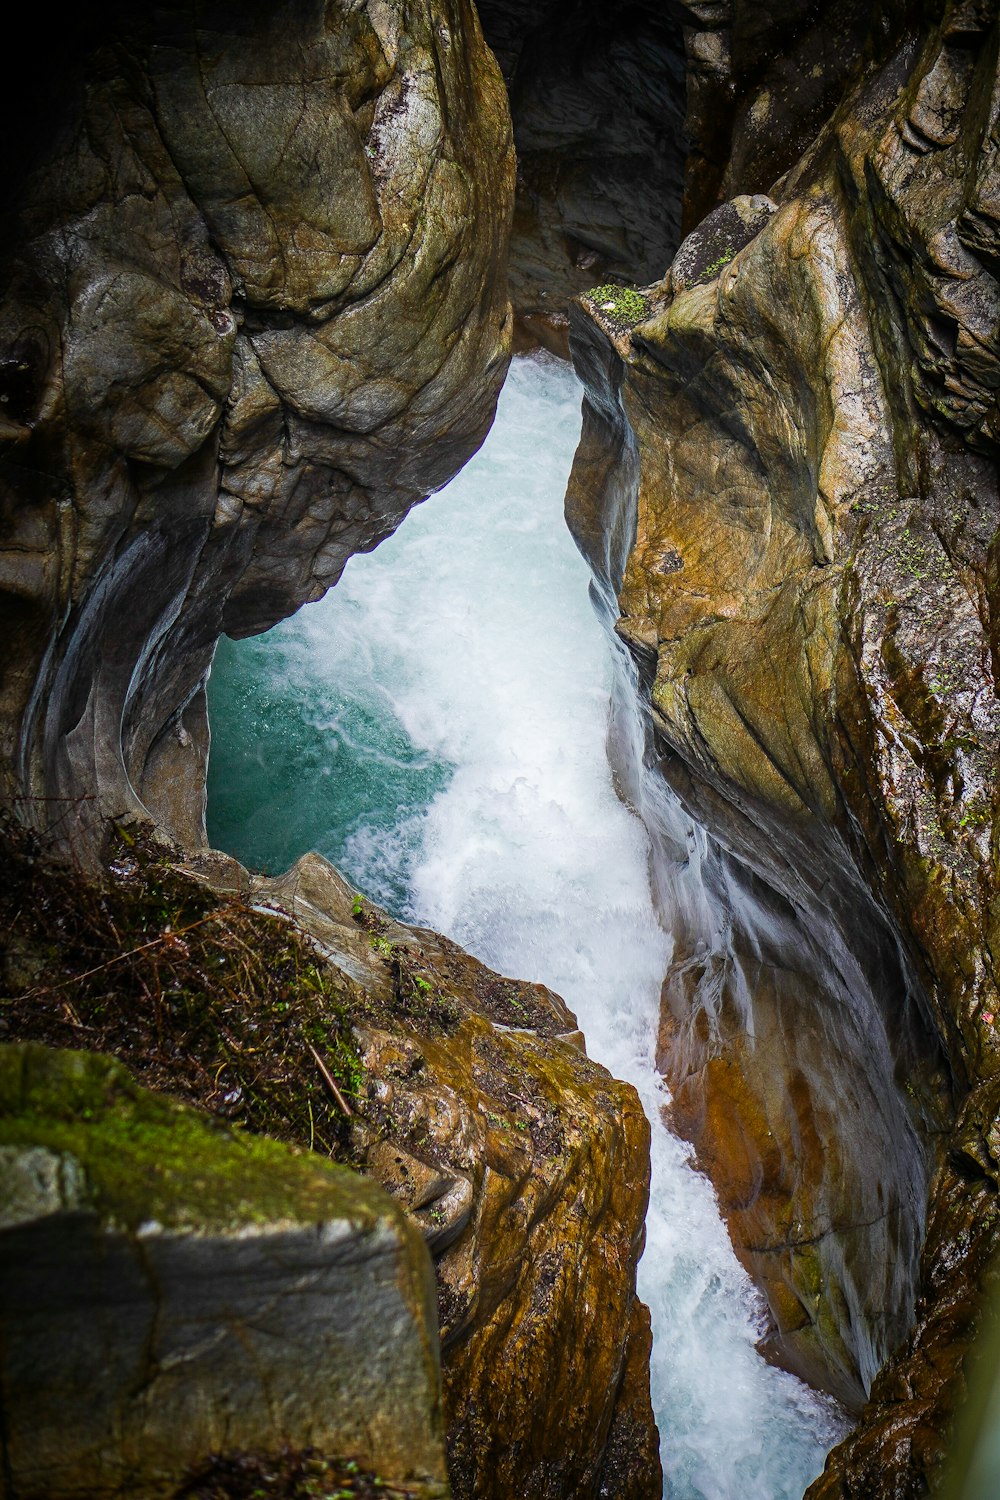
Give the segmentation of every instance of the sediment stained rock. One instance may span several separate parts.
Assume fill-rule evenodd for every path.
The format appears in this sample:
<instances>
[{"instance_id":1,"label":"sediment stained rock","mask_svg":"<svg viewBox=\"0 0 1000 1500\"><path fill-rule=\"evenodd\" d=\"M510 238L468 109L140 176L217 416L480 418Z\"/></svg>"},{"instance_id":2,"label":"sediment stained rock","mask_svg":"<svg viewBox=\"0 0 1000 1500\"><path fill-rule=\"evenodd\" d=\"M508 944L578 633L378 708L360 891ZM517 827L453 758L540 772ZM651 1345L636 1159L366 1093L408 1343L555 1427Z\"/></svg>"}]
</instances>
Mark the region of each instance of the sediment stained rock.
<instances>
[{"instance_id":1,"label":"sediment stained rock","mask_svg":"<svg viewBox=\"0 0 1000 1500\"><path fill-rule=\"evenodd\" d=\"M4 790L37 798L92 799L91 811L114 814L144 807L188 844L201 840L207 732L202 685L218 635L259 632L331 586L352 553L374 547L415 503L447 480L483 440L506 367L510 333L504 270L513 185L513 156L504 87L468 0L416 5L164 6L142 16L113 12L104 43L79 60L31 158L5 214L5 297L0 313L0 480L3 486L2 614L7 641L0 698Z\"/></svg>"},{"instance_id":2,"label":"sediment stained rock","mask_svg":"<svg viewBox=\"0 0 1000 1500\"><path fill-rule=\"evenodd\" d=\"M927 1184L964 1092L995 1075L1000 1059L995 971L998 707L994 681L997 398L996 8L953 5L929 28L912 27L883 64L873 61L750 227L746 209L734 213L729 245L710 220L678 253L683 272L648 287L634 317L585 303L575 312L575 360L588 386L583 437L568 495L568 516L644 676L658 763L677 800L665 799L658 834L660 875L681 907L681 943L664 991L662 1054L678 1121L716 1176L738 1249L769 1294L778 1356L856 1405L910 1323L919 1274L926 1322L945 1293L928 1279L936 1253L930 1239L918 1274ZM929 1213L939 1251L963 1213L940 1208L963 1180L939 1171ZM911 1410L870 1460L898 1472ZM942 1375L918 1419L941 1430L948 1417ZM925 1442L897 1493L917 1493L935 1444Z\"/></svg>"}]
</instances>

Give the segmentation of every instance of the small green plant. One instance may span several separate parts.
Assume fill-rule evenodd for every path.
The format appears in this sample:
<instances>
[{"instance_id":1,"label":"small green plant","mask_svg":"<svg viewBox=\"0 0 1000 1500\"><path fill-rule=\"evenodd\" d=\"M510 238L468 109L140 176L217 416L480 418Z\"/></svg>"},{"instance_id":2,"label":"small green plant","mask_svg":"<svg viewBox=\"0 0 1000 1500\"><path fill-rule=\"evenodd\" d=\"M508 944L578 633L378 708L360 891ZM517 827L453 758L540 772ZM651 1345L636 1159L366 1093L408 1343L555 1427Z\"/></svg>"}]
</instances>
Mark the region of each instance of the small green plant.
<instances>
[{"instance_id":1,"label":"small green plant","mask_svg":"<svg viewBox=\"0 0 1000 1500\"><path fill-rule=\"evenodd\" d=\"M451 1030L459 1021L460 1013L453 999L441 992L432 980L419 971L423 962L422 955L403 943L391 941L373 926L374 913L366 912L364 920L370 934L370 945L388 967L392 981L394 1012L416 1022L429 1022L445 1031Z\"/></svg>"},{"instance_id":2,"label":"small green plant","mask_svg":"<svg viewBox=\"0 0 1000 1500\"><path fill-rule=\"evenodd\" d=\"M715 279L727 265L734 259L736 252L733 247L727 246L720 256L703 270L698 278L698 283L705 283Z\"/></svg>"},{"instance_id":3,"label":"small green plant","mask_svg":"<svg viewBox=\"0 0 1000 1500\"><path fill-rule=\"evenodd\" d=\"M585 296L599 311L603 319L617 329L624 330L634 327L645 320L649 312L649 302L645 295L636 290L613 283L606 283L589 291Z\"/></svg>"}]
</instances>

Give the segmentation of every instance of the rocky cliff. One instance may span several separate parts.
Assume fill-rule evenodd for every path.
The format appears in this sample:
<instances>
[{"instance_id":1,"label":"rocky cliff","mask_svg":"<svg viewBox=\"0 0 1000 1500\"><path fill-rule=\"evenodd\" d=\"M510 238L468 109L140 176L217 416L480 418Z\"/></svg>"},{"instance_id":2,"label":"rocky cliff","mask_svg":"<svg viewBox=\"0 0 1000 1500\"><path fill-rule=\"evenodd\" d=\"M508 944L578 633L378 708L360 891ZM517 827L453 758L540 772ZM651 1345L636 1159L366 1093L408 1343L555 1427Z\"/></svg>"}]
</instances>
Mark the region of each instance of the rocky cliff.
<instances>
[{"instance_id":1,"label":"rocky cliff","mask_svg":"<svg viewBox=\"0 0 1000 1500\"><path fill-rule=\"evenodd\" d=\"M36 1329L18 1296L2 1310L20 1399L4 1407L4 1474L27 1493L173 1493L206 1460L205 1487L274 1470L283 1444L319 1483L325 1461L353 1459L415 1493L650 1496L661 1489L657 1436L649 1401L649 1317L634 1296L648 1183L648 1130L634 1093L588 1061L573 1019L555 995L500 979L433 934L409 932L359 902L325 863L309 859L273 887L204 852L205 679L218 636L257 633L333 585L351 554L374 546L476 449L490 423L512 342L505 269L515 170L506 92L471 3L223 4L110 7L101 23L80 16L54 44L48 85L25 103L4 211L4 300L0 309L3 661L0 670L0 787L19 819L3 823L5 876L0 1029L7 1038L116 1053L147 1083L251 1131L281 1136L290 1178L306 1184L271 1216L253 1172L217 1224L165 1144L172 1134L206 1165L232 1149L204 1118L166 1113L112 1066L28 1053L53 1080L50 1130L19 1085L3 1096L5 1193L57 1155L56 1186L0 1232L0 1253L57 1321L44 1323L45 1361L75 1439L35 1441L46 1390L21 1378ZM421 1301L433 1254L442 1340L449 1479L443 1476L435 1325ZM197 861L185 875L132 825L107 845L109 819L150 820ZM80 1346L55 1347L67 1258L87 1267L72 1314ZM307 1166L286 1148L340 1155L396 1197ZM73 1136L80 1066L111 1115ZM129 1110L162 1126L153 1173L121 1118ZM374 1331L368 1367L342 1370L345 1341L361 1339L367 1285ZM103 1382L82 1371L88 1321L113 1368ZM181 1225L158 1210L161 1178L185 1193ZM106 1129L122 1149L122 1181L99 1154ZM86 877L50 859L52 840L91 870ZM116 1287L135 1269L116 1343ZM80 1202L55 1190L79 1161ZM205 1277L212 1292L190 1306L190 1280ZM243 1412L231 1410L237 1367Z\"/></svg>"},{"instance_id":2,"label":"rocky cliff","mask_svg":"<svg viewBox=\"0 0 1000 1500\"><path fill-rule=\"evenodd\" d=\"M936 15L877 13L853 49L853 73L788 121L780 90L747 77L729 137L715 150L714 182L737 197L700 220L664 277L638 294L609 288L577 307L574 354L589 391L567 512L642 673L651 721L650 750L672 795L647 813L658 828L660 878L680 917L679 955L664 985L662 1063L674 1091L674 1116L715 1178L739 1250L769 1295L775 1355L857 1405L920 1309L910 1346L880 1377L859 1436L834 1458L817 1494L919 1494L943 1448L948 1412L961 1392L960 1351L975 1318L975 1286L996 1234L992 1096L1000 1012L994 970L997 828L994 578L997 413L996 8L990 5L945 4ZM727 9L718 46L739 97L739 42L754 30L738 5ZM811 9L797 7L784 36L816 48ZM804 62L785 43L768 76L791 79ZM755 147L740 113L771 128ZM688 189L710 178L707 145Z\"/></svg>"},{"instance_id":3,"label":"rocky cliff","mask_svg":"<svg viewBox=\"0 0 1000 1500\"><path fill-rule=\"evenodd\" d=\"M0 824L5 877L0 903L0 1034L23 1045L0 1047L0 1258L5 1266L2 1450L17 1495L189 1495L192 1476L244 1455L271 1465L285 1450L378 1473L414 1496L606 1495L645 1500L663 1486L649 1390L649 1315L634 1295L649 1184L649 1129L634 1091L588 1060L573 1016L550 991L495 975L442 937L397 924L356 895L322 858L310 854L277 881L254 877L224 855L200 854L183 867L146 834L114 833L100 881L50 860L31 836ZM62 1050L83 1045L127 1063L143 1090L114 1062ZM312 1490L241 1490L300 1500Z\"/></svg>"},{"instance_id":4,"label":"rocky cliff","mask_svg":"<svg viewBox=\"0 0 1000 1500\"><path fill-rule=\"evenodd\" d=\"M111 9L104 35L85 33L58 95L31 115L34 130L4 214L4 296L0 325L3 622L8 642L0 688L4 790L36 798L80 799L101 815L145 808L188 843L200 840L207 732L202 685L218 635L259 632L333 584L351 553L373 547L418 500L447 480L483 439L506 368L510 329L504 271L514 169L504 87L469 0L440 4L186 6Z\"/></svg>"},{"instance_id":5,"label":"rocky cliff","mask_svg":"<svg viewBox=\"0 0 1000 1500\"><path fill-rule=\"evenodd\" d=\"M864 1410L857 1434L835 1453L815 1495L920 1494L943 1449L997 1229L996 744L997 30L992 0L757 6L743 0L562 6L483 0L482 17L509 86L521 159L511 276L523 335L564 350L566 300L602 281L575 309L574 354L589 391L567 513L639 668L662 791L644 805L678 948L664 987L661 1053L677 1123L714 1177L739 1251L769 1296L774 1357ZM506 95L470 0L230 6L113 7L97 30L77 17L47 87L31 90L3 210L4 301L0 308L1 662L0 777L21 816L93 856L107 817L148 815L204 862L205 677L218 635L257 632L332 585L351 553L373 546L473 452L489 424L511 341L505 270L515 171ZM277 887L210 860L196 878L289 909L338 972L369 1081L349 1147L421 1227L437 1262L453 1482L459 1494L655 1493L658 1481L642 1312L632 1295L645 1189L645 1136L633 1096L586 1062L559 1001L489 975L433 934L408 932L354 901L329 868L308 862ZM243 1049L163 1059L164 992L147 984L152 1032L66 1000L63 937L47 956L16 940L4 956L6 1009L28 1035L63 1044L96 1037L154 1075L210 1109L239 1110L252 1085L250 1017L230 1015ZM282 1117L289 1140L316 1145L312 1108ZM224 1095L203 1085L221 1063L233 1073ZM315 1046L300 1023L295 1067Z\"/></svg>"},{"instance_id":6,"label":"rocky cliff","mask_svg":"<svg viewBox=\"0 0 1000 1500\"><path fill-rule=\"evenodd\" d=\"M25 1500L174 1496L211 1455L228 1451L279 1452L294 1435L300 1446L346 1457L422 1500L447 1496L432 1275L418 1231L386 1194L358 1174L271 1141L255 1139L136 1086L122 1065L109 1058L30 1045L0 1046L0 1226L4 1493Z\"/></svg>"}]
</instances>

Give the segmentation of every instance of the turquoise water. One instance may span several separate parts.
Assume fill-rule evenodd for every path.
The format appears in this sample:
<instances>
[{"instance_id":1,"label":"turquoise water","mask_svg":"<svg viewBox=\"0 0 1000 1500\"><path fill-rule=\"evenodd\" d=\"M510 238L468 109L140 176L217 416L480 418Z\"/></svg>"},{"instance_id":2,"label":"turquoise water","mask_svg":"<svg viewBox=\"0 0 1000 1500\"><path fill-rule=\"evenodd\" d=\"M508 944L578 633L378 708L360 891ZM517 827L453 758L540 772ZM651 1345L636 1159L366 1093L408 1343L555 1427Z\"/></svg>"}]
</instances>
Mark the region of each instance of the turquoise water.
<instances>
[{"instance_id":1,"label":"turquoise water","mask_svg":"<svg viewBox=\"0 0 1000 1500\"><path fill-rule=\"evenodd\" d=\"M562 497L579 430L579 387L566 365L536 358L514 362L492 433L480 453L447 489L416 510L376 553L352 559L335 591L264 637L220 649L208 692L214 737L208 786L211 841L249 863L276 871L311 846L335 860L354 883L399 915L445 932L500 971L549 984L578 1012L591 1055L636 1086L651 1122L653 1182L639 1286L654 1321L652 1380L670 1500L798 1500L844 1426L838 1410L792 1377L767 1365L755 1348L764 1325L762 1304L734 1256L711 1188L661 1122L665 1092L654 1066L660 983L670 958L670 933L653 908L646 830L615 793L606 753L610 700L616 696L618 740L633 747L632 785L641 779L639 725L626 720L635 696L627 662L590 607L588 572L562 521ZM641 801L666 795L660 782Z\"/></svg>"},{"instance_id":2,"label":"turquoise water","mask_svg":"<svg viewBox=\"0 0 1000 1500\"><path fill-rule=\"evenodd\" d=\"M356 601L348 600L345 592L334 646L320 627L327 656L339 662L336 682L316 681L312 643L317 618L305 612L263 636L240 642L221 641L211 679L210 710L214 734L208 781L208 831L212 845L235 852L246 865L274 874L284 870L303 853L314 848L349 873L366 876L369 895L398 913L407 909L409 863L418 844L421 813L447 783L454 769L447 761L415 746L393 707L391 695L381 684ZM359 862L357 851L387 829L393 829L394 858Z\"/></svg>"}]
</instances>

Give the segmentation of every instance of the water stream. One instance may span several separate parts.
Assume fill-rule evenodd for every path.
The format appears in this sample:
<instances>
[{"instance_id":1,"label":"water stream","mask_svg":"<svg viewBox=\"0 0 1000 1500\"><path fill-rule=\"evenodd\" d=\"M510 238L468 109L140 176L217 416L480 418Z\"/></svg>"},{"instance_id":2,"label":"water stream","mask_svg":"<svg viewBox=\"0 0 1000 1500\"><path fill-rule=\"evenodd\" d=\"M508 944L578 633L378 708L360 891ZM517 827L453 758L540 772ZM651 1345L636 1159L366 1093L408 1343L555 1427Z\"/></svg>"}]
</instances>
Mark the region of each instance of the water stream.
<instances>
[{"instance_id":1,"label":"water stream","mask_svg":"<svg viewBox=\"0 0 1000 1500\"><path fill-rule=\"evenodd\" d=\"M767 1365L754 1348L763 1326L761 1303L733 1254L711 1187L660 1121L664 1090L652 1064L660 989L671 941L653 906L645 828L616 795L606 753L610 701L632 703L628 663L590 605L587 570L562 522L562 497L579 430L580 387L567 367L549 359L520 359L513 365L492 433L480 453L447 489L416 510L374 555L353 558L336 590L263 638L220 645L209 693L213 738L209 783L209 837L248 864L277 872L310 847L328 856L364 891L399 916L444 931L499 971L550 985L577 1011L592 1056L636 1086L653 1126L653 1185L639 1291L653 1312L653 1394L670 1500L798 1500L843 1427L837 1410L791 1376ZM639 729L618 716L619 740L639 745Z\"/></svg>"}]
</instances>

